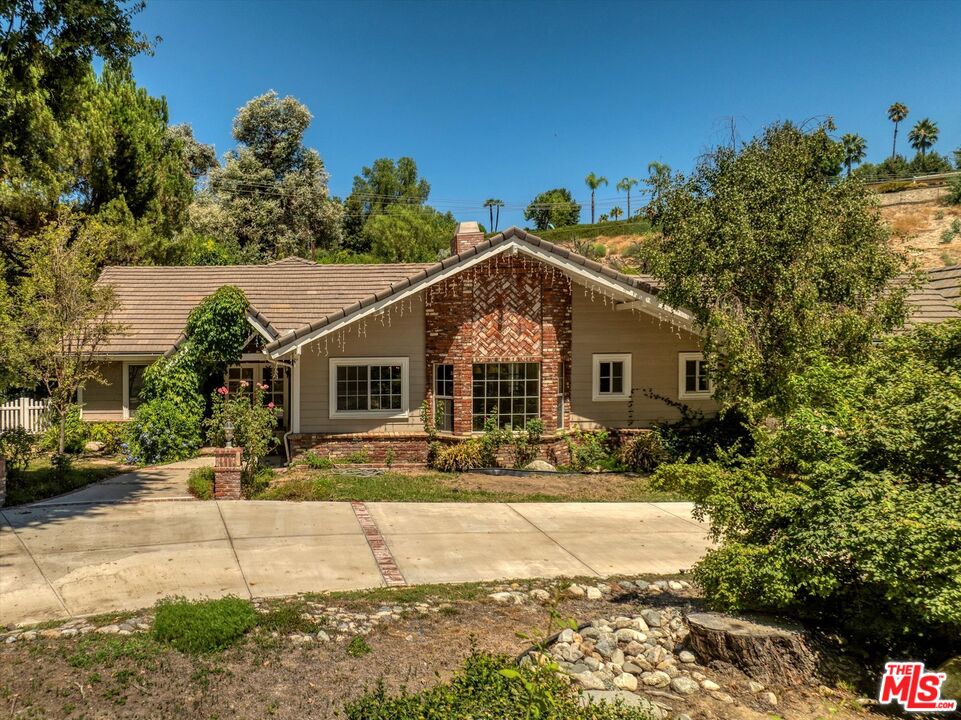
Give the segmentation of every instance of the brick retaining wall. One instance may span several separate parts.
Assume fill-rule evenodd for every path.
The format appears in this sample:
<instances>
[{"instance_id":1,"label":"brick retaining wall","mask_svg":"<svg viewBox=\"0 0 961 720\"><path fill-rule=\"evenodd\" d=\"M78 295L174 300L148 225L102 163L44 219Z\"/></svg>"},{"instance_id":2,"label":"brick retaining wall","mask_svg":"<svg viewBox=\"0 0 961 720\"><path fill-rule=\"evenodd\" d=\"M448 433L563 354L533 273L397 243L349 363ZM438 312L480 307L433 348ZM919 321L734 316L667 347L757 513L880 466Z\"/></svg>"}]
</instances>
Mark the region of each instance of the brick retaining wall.
<instances>
[{"instance_id":1,"label":"brick retaining wall","mask_svg":"<svg viewBox=\"0 0 961 720\"><path fill-rule=\"evenodd\" d=\"M363 453L364 464L386 465L389 451L393 451L390 458L392 463L402 464L426 465L428 438L425 433L394 434L305 434L289 436L292 459L297 459L309 450L323 457L327 457L336 462L345 460L353 454L357 460ZM536 456L555 465L568 463L569 458L566 445L561 436L543 437ZM498 457L503 466L510 466L509 448L502 448ZM462 441L466 438L442 435L438 438L441 443L452 444Z\"/></svg>"}]
</instances>

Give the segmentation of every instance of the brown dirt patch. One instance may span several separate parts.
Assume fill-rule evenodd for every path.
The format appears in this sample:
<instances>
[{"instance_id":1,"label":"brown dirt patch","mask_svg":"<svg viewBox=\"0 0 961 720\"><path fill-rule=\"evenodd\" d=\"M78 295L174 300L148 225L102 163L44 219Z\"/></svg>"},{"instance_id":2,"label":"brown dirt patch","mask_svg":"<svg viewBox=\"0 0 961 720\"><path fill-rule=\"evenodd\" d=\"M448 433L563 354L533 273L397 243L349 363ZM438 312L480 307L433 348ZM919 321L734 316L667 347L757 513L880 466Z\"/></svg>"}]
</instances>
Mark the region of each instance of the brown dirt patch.
<instances>
[{"instance_id":1,"label":"brown dirt patch","mask_svg":"<svg viewBox=\"0 0 961 720\"><path fill-rule=\"evenodd\" d=\"M644 498L650 492L649 479L645 476L614 474L533 475L523 477L490 475L477 473L465 473L445 481L449 486L468 491L477 490L498 493L517 493L526 495L543 494L572 501L601 502L625 502Z\"/></svg>"},{"instance_id":2,"label":"brown dirt patch","mask_svg":"<svg viewBox=\"0 0 961 720\"><path fill-rule=\"evenodd\" d=\"M892 229L894 245L919 262L921 268L926 269L961 263L961 233L951 233L952 224L956 221L961 221L961 206L946 205L937 200L915 203L894 204L881 208L882 216ZM952 239L946 243L942 241L946 233L953 234Z\"/></svg>"},{"instance_id":3,"label":"brown dirt patch","mask_svg":"<svg viewBox=\"0 0 961 720\"><path fill-rule=\"evenodd\" d=\"M185 720L274 717L291 719L340 717L342 705L382 679L391 690L426 688L449 677L469 651L471 641L480 649L514 656L526 646L514 633L547 626L547 610L535 605L503 606L484 600L454 603L450 612L402 619L366 637L373 652L359 659L346 654L346 641L296 646L284 639L267 642L250 639L223 654L197 658L167 649L154 649L117 657L105 651L93 664L79 660L80 639L61 639L0 646L0 707L6 717L107 718L175 718ZM774 691L781 698L775 715L788 720L829 717L847 720L869 716L857 707L851 694L838 691L825 698L816 688ZM674 703L674 712L687 712L696 718L756 720L772 717L750 698L739 695L735 706L706 697ZM561 615L581 620L621 614L634 598L623 597L611 602L565 601L560 607ZM139 637L103 639L103 648ZM724 689L737 692L724 681Z\"/></svg>"}]
</instances>

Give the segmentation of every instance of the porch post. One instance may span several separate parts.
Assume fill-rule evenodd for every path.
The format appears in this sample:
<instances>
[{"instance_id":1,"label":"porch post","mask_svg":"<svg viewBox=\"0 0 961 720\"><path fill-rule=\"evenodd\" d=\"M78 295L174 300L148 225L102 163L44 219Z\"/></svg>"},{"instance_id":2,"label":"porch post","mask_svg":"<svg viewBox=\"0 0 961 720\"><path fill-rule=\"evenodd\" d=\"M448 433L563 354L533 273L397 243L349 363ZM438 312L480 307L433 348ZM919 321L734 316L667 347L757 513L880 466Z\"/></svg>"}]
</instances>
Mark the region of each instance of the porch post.
<instances>
[{"instance_id":1,"label":"porch post","mask_svg":"<svg viewBox=\"0 0 961 720\"><path fill-rule=\"evenodd\" d=\"M291 363L290 394L290 431L293 433L300 433L301 395L301 351L299 347Z\"/></svg>"}]
</instances>

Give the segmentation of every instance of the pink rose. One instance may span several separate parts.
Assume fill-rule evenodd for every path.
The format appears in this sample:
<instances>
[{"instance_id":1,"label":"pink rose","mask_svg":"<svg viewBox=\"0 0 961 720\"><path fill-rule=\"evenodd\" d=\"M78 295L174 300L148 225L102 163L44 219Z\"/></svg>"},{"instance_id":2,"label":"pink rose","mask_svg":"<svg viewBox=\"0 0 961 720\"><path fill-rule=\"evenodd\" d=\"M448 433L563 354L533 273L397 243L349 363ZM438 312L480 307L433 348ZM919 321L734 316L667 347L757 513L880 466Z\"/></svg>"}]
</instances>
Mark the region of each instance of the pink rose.
<instances>
[{"instance_id":1,"label":"pink rose","mask_svg":"<svg viewBox=\"0 0 961 720\"><path fill-rule=\"evenodd\" d=\"M217 388L216 392L222 396L226 396L227 395L229 391L227 387L219 387L221 388Z\"/></svg>"},{"instance_id":2,"label":"pink rose","mask_svg":"<svg viewBox=\"0 0 961 720\"><path fill-rule=\"evenodd\" d=\"M275 407L275 405L273 402L269 402L267 405L267 408L272 409L276 408Z\"/></svg>"},{"instance_id":3,"label":"pink rose","mask_svg":"<svg viewBox=\"0 0 961 720\"><path fill-rule=\"evenodd\" d=\"M258 384L258 388L261 390L265 391L269 389L269 386L266 384Z\"/></svg>"},{"instance_id":4,"label":"pink rose","mask_svg":"<svg viewBox=\"0 0 961 720\"><path fill-rule=\"evenodd\" d=\"M239 386L240 388L244 388L248 387L249 383L247 381L243 380L241 382L240 380Z\"/></svg>"}]
</instances>

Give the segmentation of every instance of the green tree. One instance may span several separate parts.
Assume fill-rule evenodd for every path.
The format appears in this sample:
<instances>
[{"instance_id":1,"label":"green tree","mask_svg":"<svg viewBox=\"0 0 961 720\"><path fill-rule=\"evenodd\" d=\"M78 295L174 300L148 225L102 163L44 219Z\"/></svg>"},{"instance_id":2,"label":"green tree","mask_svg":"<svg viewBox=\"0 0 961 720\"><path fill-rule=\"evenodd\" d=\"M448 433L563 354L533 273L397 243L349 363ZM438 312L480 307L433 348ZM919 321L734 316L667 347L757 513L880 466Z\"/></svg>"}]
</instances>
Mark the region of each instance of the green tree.
<instances>
[{"instance_id":1,"label":"green tree","mask_svg":"<svg viewBox=\"0 0 961 720\"><path fill-rule=\"evenodd\" d=\"M651 198L648 204L647 213L653 225L656 225L660 216L663 212L663 200L672 180L672 172L669 165L653 160L648 166L648 176L644 181Z\"/></svg>"},{"instance_id":2,"label":"green tree","mask_svg":"<svg viewBox=\"0 0 961 720\"><path fill-rule=\"evenodd\" d=\"M623 210L618 206L613 206L610 211L610 215L614 221L617 221L623 213Z\"/></svg>"},{"instance_id":3,"label":"green tree","mask_svg":"<svg viewBox=\"0 0 961 720\"><path fill-rule=\"evenodd\" d=\"M249 101L239 111L234 121L232 133L239 146L226 154L224 166L210 170L209 191L198 198L198 207L190 213L193 227L200 235L221 238L224 243L237 249L242 258L254 261L272 259L289 255L312 256L316 247L327 248L336 246L341 239L343 207L329 197L327 172L319 153L303 145L303 136L311 121L310 111L293 97L280 98L276 92L271 91Z\"/></svg>"},{"instance_id":4,"label":"green tree","mask_svg":"<svg viewBox=\"0 0 961 720\"><path fill-rule=\"evenodd\" d=\"M760 610L794 614L845 633L882 654L957 654L961 649L961 321L918 326L913 332L887 338L853 364L819 354L790 377L790 405L781 421L755 427L752 455L722 455L717 462L660 466L654 482L693 498L696 516L710 517L718 543L695 568L695 576L710 602L727 610Z\"/></svg>"},{"instance_id":5,"label":"green tree","mask_svg":"<svg viewBox=\"0 0 961 720\"><path fill-rule=\"evenodd\" d=\"M102 241L82 220L64 211L58 221L47 226L40 234L23 239L20 249L25 275L14 291L14 310L12 323L20 340L18 369L24 378L42 385L47 392L53 417L58 424L60 455L65 451L65 431L70 409L80 389L87 383L102 381L95 354L108 337L123 328L110 318L117 305L110 287L96 284L99 264L103 254Z\"/></svg>"},{"instance_id":6,"label":"green tree","mask_svg":"<svg viewBox=\"0 0 961 720\"><path fill-rule=\"evenodd\" d=\"M860 163L866 157L866 142L860 135L848 133L842 136L841 140L844 150L844 158L843 162L847 169L847 175L851 177L852 169L852 165Z\"/></svg>"},{"instance_id":7,"label":"green tree","mask_svg":"<svg viewBox=\"0 0 961 720\"><path fill-rule=\"evenodd\" d=\"M937 141L939 134L939 130L937 124L928 118L924 118L916 123L909 133L909 141L912 147L920 153L923 159L927 150L933 146Z\"/></svg>"},{"instance_id":8,"label":"green tree","mask_svg":"<svg viewBox=\"0 0 961 720\"><path fill-rule=\"evenodd\" d=\"M954 159L955 169L961 170L961 146L953 151Z\"/></svg>"},{"instance_id":9,"label":"green tree","mask_svg":"<svg viewBox=\"0 0 961 720\"><path fill-rule=\"evenodd\" d=\"M593 171L585 177L585 182L591 191L591 224L595 224L595 196L596 190L601 186L608 186L608 181L605 177L596 175Z\"/></svg>"},{"instance_id":10,"label":"green tree","mask_svg":"<svg viewBox=\"0 0 961 720\"><path fill-rule=\"evenodd\" d=\"M889 247L887 230L863 184L833 181L843 158L843 147L829 138L830 124L807 132L788 123L774 125L737 151L722 146L703 158L690 178L677 177L666 187L660 225L661 232L643 245L648 270L664 284L660 300L691 312L695 327L703 333L705 352L721 406L739 405L758 416L775 411L785 403L789 375L804 366L809 353L822 352L841 358L859 357L882 330L895 326L903 317L903 293L889 292L892 279L901 271L903 259Z\"/></svg>"},{"instance_id":11,"label":"green tree","mask_svg":"<svg viewBox=\"0 0 961 720\"><path fill-rule=\"evenodd\" d=\"M84 111L83 99L90 81L92 61L96 58L108 65L122 65L133 56L150 49L149 40L132 28L132 18L143 9L143 2L127 4L110 0L9 0L3 3L3 23L0 29L0 156L0 173L5 185L23 190L48 209L55 203L72 173L73 146L84 128L75 121Z\"/></svg>"},{"instance_id":12,"label":"green tree","mask_svg":"<svg viewBox=\"0 0 961 720\"><path fill-rule=\"evenodd\" d=\"M631 219L631 189L639 184L639 180L635 178L625 177L618 182L616 186L618 190L627 192L627 219Z\"/></svg>"},{"instance_id":13,"label":"green tree","mask_svg":"<svg viewBox=\"0 0 961 720\"><path fill-rule=\"evenodd\" d=\"M12 319L13 313L12 301L6 278L6 270L4 261L0 256L0 399L4 398L9 388L16 384L18 374L15 364L15 358L18 346L16 332Z\"/></svg>"},{"instance_id":14,"label":"green tree","mask_svg":"<svg viewBox=\"0 0 961 720\"><path fill-rule=\"evenodd\" d=\"M442 214L429 207L393 204L383 212L369 218L363 229L365 244L370 247L373 255L386 263L411 262L435 262L449 247L456 225L454 217L449 213Z\"/></svg>"},{"instance_id":15,"label":"green tree","mask_svg":"<svg viewBox=\"0 0 961 720\"><path fill-rule=\"evenodd\" d=\"M524 218L529 221L533 221L535 228L541 231L550 227L559 227L579 224L581 206L575 202L570 191L564 188L556 188L538 194L525 209Z\"/></svg>"},{"instance_id":16,"label":"green tree","mask_svg":"<svg viewBox=\"0 0 961 720\"><path fill-rule=\"evenodd\" d=\"M193 198L195 180L216 164L213 147L196 142L189 126L169 127L166 100L153 97L135 84L129 66L113 69L106 67L92 91L90 112L86 121L90 140L89 151L83 159L77 185L77 196L82 198L81 207L90 214L105 213L107 222L114 221L127 226L129 240L123 254L108 257L108 261L126 263L160 263L179 260L183 253L176 236L186 224L188 209Z\"/></svg>"},{"instance_id":17,"label":"green tree","mask_svg":"<svg viewBox=\"0 0 961 720\"><path fill-rule=\"evenodd\" d=\"M907 118L909 114L909 110L907 106L901 103L897 102L891 105L887 111L887 115L890 121L894 122L894 130L891 159L897 156L896 148L896 144L899 124Z\"/></svg>"},{"instance_id":18,"label":"green tree","mask_svg":"<svg viewBox=\"0 0 961 720\"><path fill-rule=\"evenodd\" d=\"M361 230L370 217L381 213L392 204L423 205L427 201L430 191L430 185L427 180L419 176L416 161L410 157L402 157L395 161L389 158L382 158L375 160L372 166L362 168L361 174L354 177L352 190L346 201L345 229L350 244L358 251L363 251L369 248L361 246L363 242Z\"/></svg>"},{"instance_id":19,"label":"green tree","mask_svg":"<svg viewBox=\"0 0 961 720\"><path fill-rule=\"evenodd\" d=\"M949 172L954 169L949 159L935 151L930 151L923 155L919 153L907 164L909 174L914 175Z\"/></svg>"},{"instance_id":20,"label":"green tree","mask_svg":"<svg viewBox=\"0 0 961 720\"><path fill-rule=\"evenodd\" d=\"M498 199L490 198L484 202L484 207L488 207L490 214L490 220L492 231L496 233L499 222L499 216L500 208L504 206L504 202ZM496 219L494 214L496 208Z\"/></svg>"}]
</instances>

